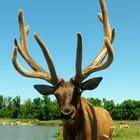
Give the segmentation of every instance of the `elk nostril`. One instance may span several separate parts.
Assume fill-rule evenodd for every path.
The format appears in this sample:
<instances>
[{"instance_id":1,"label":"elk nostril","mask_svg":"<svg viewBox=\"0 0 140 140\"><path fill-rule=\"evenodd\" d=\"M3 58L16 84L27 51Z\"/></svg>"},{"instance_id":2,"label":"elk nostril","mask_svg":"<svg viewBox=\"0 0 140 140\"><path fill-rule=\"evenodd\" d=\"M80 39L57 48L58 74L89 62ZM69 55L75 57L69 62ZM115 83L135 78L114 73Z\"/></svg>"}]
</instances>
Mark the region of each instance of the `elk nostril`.
<instances>
[{"instance_id":1,"label":"elk nostril","mask_svg":"<svg viewBox=\"0 0 140 140\"><path fill-rule=\"evenodd\" d=\"M71 113L68 115L72 116L73 114L73 112L69 112Z\"/></svg>"},{"instance_id":2,"label":"elk nostril","mask_svg":"<svg viewBox=\"0 0 140 140\"><path fill-rule=\"evenodd\" d=\"M66 114L70 114L71 113L70 109L66 108L64 110L65 115Z\"/></svg>"},{"instance_id":3,"label":"elk nostril","mask_svg":"<svg viewBox=\"0 0 140 140\"><path fill-rule=\"evenodd\" d=\"M66 109L63 111L61 111L61 118L65 120L71 120L73 115L73 113L70 109Z\"/></svg>"}]
</instances>

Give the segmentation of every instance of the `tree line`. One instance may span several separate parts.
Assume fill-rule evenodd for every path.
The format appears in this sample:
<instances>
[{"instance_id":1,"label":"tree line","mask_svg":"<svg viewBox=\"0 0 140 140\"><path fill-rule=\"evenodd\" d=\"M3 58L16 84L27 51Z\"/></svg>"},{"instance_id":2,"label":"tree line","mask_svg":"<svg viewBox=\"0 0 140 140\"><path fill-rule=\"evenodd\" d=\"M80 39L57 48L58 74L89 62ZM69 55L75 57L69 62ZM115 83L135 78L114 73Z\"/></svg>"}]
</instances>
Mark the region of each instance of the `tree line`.
<instances>
[{"instance_id":1,"label":"tree line","mask_svg":"<svg viewBox=\"0 0 140 140\"><path fill-rule=\"evenodd\" d=\"M43 96L43 98L34 98L33 100L29 99L28 99L22 103L21 104L21 100L20 96L16 96L15 98L9 97L3 97L1 94L0 96L0 118L11 118L18 119L16 118L25 119L32 119L47 120L51 120L60 119L59 110L59 108L56 100L52 100L47 96ZM105 99L105 98L101 100L97 98L88 98L89 102L94 106L97 106L102 107L109 111L109 112L114 120L136 120L140 119L140 101L132 100L126 100L119 104L115 104L113 100L109 100Z\"/></svg>"}]
</instances>

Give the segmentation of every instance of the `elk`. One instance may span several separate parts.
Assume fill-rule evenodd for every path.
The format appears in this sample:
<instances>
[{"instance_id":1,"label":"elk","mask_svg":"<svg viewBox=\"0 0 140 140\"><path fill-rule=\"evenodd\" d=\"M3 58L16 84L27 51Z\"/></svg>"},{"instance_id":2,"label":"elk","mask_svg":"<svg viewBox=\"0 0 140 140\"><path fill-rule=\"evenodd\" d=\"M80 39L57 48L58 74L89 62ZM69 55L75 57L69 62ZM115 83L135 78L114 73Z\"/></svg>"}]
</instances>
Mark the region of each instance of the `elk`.
<instances>
[{"instance_id":1,"label":"elk","mask_svg":"<svg viewBox=\"0 0 140 140\"><path fill-rule=\"evenodd\" d=\"M126 121L122 121L124 122L120 122L120 128L129 128L130 127Z\"/></svg>"},{"instance_id":2,"label":"elk","mask_svg":"<svg viewBox=\"0 0 140 140\"><path fill-rule=\"evenodd\" d=\"M47 85L34 85L34 88L40 93L45 96L53 94L56 98L60 108L60 115L63 122L63 134L64 140L105 140L103 139L111 140L114 126L112 119L109 113L105 109L98 107L94 107L89 103L87 99L81 96L82 92L86 90L93 90L98 86L102 79L101 77L92 78L86 81L84 81L87 77L93 73L103 69L108 68L111 64L113 60L114 56L114 52L112 46L113 41L115 36L115 29L110 27L106 5L104 0L99 0L102 12L98 14L99 19L103 25L104 33L104 39L103 46L101 50L94 60L84 69L82 69L82 37L81 33L77 32L77 41L76 64L76 72L74 76L68 81L66 81L58 76L55 69L52 59L48 50L44 42L40 38L37 33L34 33L34 36L41 49L47 63L49 69L49 73L42 68L31 56L28 50L27 36L29 31L29 27L24 24L23 10L19 10L18 16L20 31L20 45L15 37L14 42L15 46L13 50L12 61L15 68L21 75L28 77L35 78L39 78L45 80L53 86ZM17 53L19 53L27 63L33 70L33 71L26 70L21 66L17 60Z\"/></svg>"}]
</instances>

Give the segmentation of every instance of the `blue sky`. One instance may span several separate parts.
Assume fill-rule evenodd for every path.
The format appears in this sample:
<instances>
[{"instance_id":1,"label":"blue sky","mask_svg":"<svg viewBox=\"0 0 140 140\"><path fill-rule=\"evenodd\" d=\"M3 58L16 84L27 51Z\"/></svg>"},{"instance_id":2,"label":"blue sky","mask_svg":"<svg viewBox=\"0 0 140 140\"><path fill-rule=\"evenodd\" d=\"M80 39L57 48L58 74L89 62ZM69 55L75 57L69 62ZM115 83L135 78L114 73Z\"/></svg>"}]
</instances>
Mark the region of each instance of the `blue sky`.
<instances>
[{"instance_id":1,"label":"blue sky","mask_svg":"<svg viewBox=\"0 0 140 140\"><path fill-rule=\"evenodd\" d=\"M25 22L30 25L30 32L28 38L28 43L30 51L33 57L42 67L47 68L44 58L33 36L33 32L37 32L42 39L47 45L53 59L58 75L67 80L73 76L75 72L75 59L77 39L76 34L77 32L81 32L83 36L83 69L96 57L102 46L103 40L103 28L97 17L97 13L100 12L99 0L73 0L69 1L63 0L55 1L57 0L37 0L33 1L21 0L1 0L0 3L0 80L0 95L16 97L16 95L20 95L22 100L29 98L41 97L33 87L34 84L48 84L44 81L39 79L27 78L19 74L14 68L11 61L13 46L14 48L13 40L15 36L19 39L19 27L17 17L18 11L21 7L24 10ZM115 103L119 103L126 99L133 99L140 100L140 26L140 0L106 0L106 2L108 9L111 26L116 27L116 37L113 45L115 53L114 63L107 69L93 74L89 77L103 76L102 82L96 90L88 92L84 92L83 96L88 97L113 99ZM25 68L30 69L24 61L19 57L18 59Z\"/></svg>"}]
</instances>

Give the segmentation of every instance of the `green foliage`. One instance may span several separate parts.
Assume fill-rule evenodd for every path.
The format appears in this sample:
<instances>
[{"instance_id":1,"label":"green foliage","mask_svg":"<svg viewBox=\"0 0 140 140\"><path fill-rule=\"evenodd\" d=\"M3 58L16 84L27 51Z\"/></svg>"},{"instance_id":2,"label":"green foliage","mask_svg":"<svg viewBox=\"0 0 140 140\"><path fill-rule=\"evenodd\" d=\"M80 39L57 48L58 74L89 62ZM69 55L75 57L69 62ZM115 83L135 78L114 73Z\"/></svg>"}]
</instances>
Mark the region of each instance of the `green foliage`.
<instances>
[{"instance_id":1,"label":"green foliage","mask_svg":"<svg viewBox=\"0 0 140 140\"><path fill-rule=\"evenodd\" d=\"M133 113L135 117L136 120L139 120L140 118L140 108L135 108L133 111Z\"/></svg>"},{"instance_id":2,"label":"green foliage","mask_svg":"<svg viewBox=\"0 0 140 140\"><path fill-rule=\"evenodd\" d=\"M95 98L90 98L88 99L90 103L94 106L99 106L104 108L109 111L110 114L114 120L136 120L140 119L140 101L130 100L126 100L120 104L115 105L113 101L114 100L107 100L104 98L101 102L101 100L97 98L93 99Z\"/></svg>"},{"instance_id":3,"label":"green foliage","mask_svg":"<svg viewBox=\"0 0 140 140\"><path fill-rule=\"evenodd\" d=\"M41 120L45 119L44 118L44 113L43 100L40 98L35 98L33 101L32 105L32 109L33 117L34 118Z\"/></svg>"},{"instance_id":4,"label":"green foliage","mask_svg":"<svg viewBox=\"0 0 140 140\"><path fill-rule=\"evenodd\" d=\"M24 118L31 119L33 119L33 107L31 99L26 100L23 104L22 106L21 104L21 109L22 115L20 115Z\"/></svg>"},{"instance_id":5,"label":"green foliage","mask_svg":"<svg viewBox=\"0 0 140 140\"><path fill-rule=\"evenodd\" d=\"M97 98L93 99L95 98L90 98L88 99L90 103L94 106L100 106L101 108L102 104L102 101L99 99Z\"/></svg>"},{"instance_id":6,"label":"green foliage","mask_svg":"<svg viewBox=\"0 0 140 140\"><path fill-rule=\"evenodd\" d=\"M113 112L112 115L113 119L122 120L136 120L140 119L140 101L130 100L126 100L120 104L117 105L112 112Z\"/></svg>"},{"instance_id":7,"label":"green foliage","mask_svg":"<svg viewBox=\"0 0 140 140\"><path fill-rule=\"evenodd\" d=\"M114 120L122 120L123 112L123 111L118 105L113 109L111 114Z\"/></svg>"},{"instance_id":8,"label":"green foliage","mask_svg":"<svg viewBox=\"0 0 140 140\"><path fill-rule=\"evenodd\" d=\"M55 99L55 101L51 101L49 97L47 96L45 96L43 97L44 101L44 107L45 119L48 120L54 120L59 119L59 108L57 103Z\"/></svg>"},{"instance_id":9,"label":"green foliage","mask_svg":"<svg viewBox=\"0 0 140 140\"><path fill-rule=\"evenodd\" d=\"M115 107L115 105L113 101L114 100L106 100L104 97L102 101L103 102L103 106L106 110L110 112L110 115Z\"/></svg>"},{"instance_id":10,"label":"green foliage","mask_svg":"<svg viewBox=\"0 0 140 140\"><path fill-rule=\"evenodd\" d=\"M3 105L3 97L4 96L0 95L0 109L2 109Z\"/></svg>"},{"instance_id":11,"label":"green foliage","mask_svg":"<svg viewBox=\"0 0 140 140\"><path fill-rule=\"evenodd\" d=\"M20 118L32 119L47 120L52 120L59 119L59 108L56 100L52 101L49 97L45 96L44 95L43 99L39 98L32 99L34 100L29 99L25 101L21 104L20 96L16 96L16 97L12 99L12 97L3 97L1 94L0 96L0 118L11 118L15 119Z\"/></svg>"},{"instance_id":12,"label":"green foliage","mask_svg":"<svg viewBox=\"0 0 140 140\"><path fill-rule=\"evenodd\" d=\"M17 96L12 100L13 104L11 116L11 118L18 118L20 115L20 105L21 107L20 102L20 96Z\"/></svg>"},{"instance_id":13,"label":"green foliage","mask_svg":"<svg viewBox=\"0 0 140 140\"><path fill-rule=\"evenodd\" d=\"M15 98L9 97L3 97L1 94L0 97L0 118L16 118L14 119L21 118L31 119L48 120L55 120L59 119L59 108L58 104L56 100L52 101L48 96L43 96L43 98L38 98L32 99L34 100L29 99L25 101L21 104L21 101L20 96L16 96ZM89 102L94 106L99 106L104 108L109 111L111 115L114 120L136 120L140 119L140 101L130 100L126 100L120 104L115 105L113 101L114 100L106 100L105 98L102 100L101 100L97 98L88 98Z\"/></svg>"}]
</instances>

